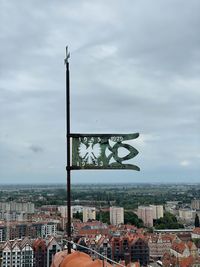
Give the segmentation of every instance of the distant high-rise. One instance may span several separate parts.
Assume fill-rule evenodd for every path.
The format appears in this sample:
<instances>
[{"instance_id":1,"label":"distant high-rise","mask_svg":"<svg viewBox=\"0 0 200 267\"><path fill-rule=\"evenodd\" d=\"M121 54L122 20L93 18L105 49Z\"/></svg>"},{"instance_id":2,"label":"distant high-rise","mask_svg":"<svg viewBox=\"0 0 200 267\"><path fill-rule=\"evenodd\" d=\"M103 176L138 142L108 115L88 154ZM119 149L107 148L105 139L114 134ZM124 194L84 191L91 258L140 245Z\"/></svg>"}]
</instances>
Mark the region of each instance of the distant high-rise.
<instances>
[{"instance_id":1,"label":"distant high-rise","mask_svg":"<svg viewBox=\"0 0 200 267\"><path fill-rule=\"evenodd\" d=\"M143 222L145 226L150 227L154 226L153 225L153 208L148 206L139 206L138 208L138 212L137 214L140 219L142 219Z\"/></svg>"},{"instance_id":2,"label":"distant high-rise","mask_svg":"<svg viewBox=\"0 0 200 267\"><path fill-rule=\"evenodd\" d=\"M200 199L193 199L191 203L191 205L192 209L199 210L200 210Z\"/></svg>"},{"instance_id":3,"label":"distant high-rise","mask_svg":"<svg viewBox=\"0 0 200 267\"><path fill-rule=\"evenodd\" d=\"M1 212L20 212L18 213L23 212L33 214L35 211L35 207L34 203L28 202L19 202L11 201L9 202L0 202L0 208Z\"/></svg>"},{"instance_id":4,"label":"distant high-rise","mask_svg":"<svg viewBox=\"0 0 200 267\"><path fill-rule=\"evenodd\" d=\"M60 212L61 216L61 217L66 218L67 218L68 214L68 211L67 206L58 206L58 211ZM72 213L71 211L71 218L73 214Z\"/></svg>"},{"instance_id":5,"label":"distant high-rise","mask_svg":"<svg viewBox=\"0 0 200 267\"><path fill-rule=\"evenodd\" d=\"M95 207L83 207L83 222L87 222L89 220L96 220L96 211Z\"/></svg>"},{"instance_id":6,"label":"distant high-rise","mask_svg":"<svg viewBox=\"0 0 200 267\"><path fill-rule=\"evenodd\" d=\"M113 226L114 225L124 224L124 208L122 207L110 207L110 222Z\"/></svg>"},{"instance_id":7,"label":"distant high-rise","mask_svg":"<svg viewBox=\"0 0 200 267\"><path fill-rule=\"evenodd\" d=\"M153 219L158 219L163 217L163 206L161 205L150 205L150 206L153 210Z\"/></svg>"}]
</instances>

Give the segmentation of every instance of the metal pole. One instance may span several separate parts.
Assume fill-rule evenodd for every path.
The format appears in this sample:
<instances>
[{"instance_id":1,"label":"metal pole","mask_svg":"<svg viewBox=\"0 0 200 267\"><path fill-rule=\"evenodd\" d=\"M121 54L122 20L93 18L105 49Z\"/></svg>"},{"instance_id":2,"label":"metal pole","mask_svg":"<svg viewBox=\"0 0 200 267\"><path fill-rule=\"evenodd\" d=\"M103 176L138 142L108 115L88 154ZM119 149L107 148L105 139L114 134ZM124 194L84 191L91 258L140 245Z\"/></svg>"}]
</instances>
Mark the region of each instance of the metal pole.
<instances>
[{"instance_id":1,"label":"metal pole","mask_svg":"<svg viewBox=\"0 0 200 267\"><path fill-rule=\"evenodd\" d=\"M71 177L70 158L70 81L69 64L68 60L70 56L69 52L68 51L68 47L66 47L66 57L65 61L66 67L66 128L67 148L67 168L66 166L67 174L67 217L68 215L67 230L68 240L71 241ZM68 252L70 255L71 251L71 243L68 243Z\"/></svg>"}]
</instances>

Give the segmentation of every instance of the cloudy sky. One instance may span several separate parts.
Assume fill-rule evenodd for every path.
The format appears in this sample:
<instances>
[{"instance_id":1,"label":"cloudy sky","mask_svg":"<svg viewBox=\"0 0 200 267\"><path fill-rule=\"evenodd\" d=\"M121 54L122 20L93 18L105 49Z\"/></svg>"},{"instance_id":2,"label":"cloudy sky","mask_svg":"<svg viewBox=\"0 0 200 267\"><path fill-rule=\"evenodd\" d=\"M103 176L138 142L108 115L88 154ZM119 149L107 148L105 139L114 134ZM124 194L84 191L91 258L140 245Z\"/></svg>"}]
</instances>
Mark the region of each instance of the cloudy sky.
<instances>
[{"instance_id":1,"label":"cloudy sky","mask_svg":"<svg viewBox=\"0 0 200 267\"><path fill-rule=\"evenodd\" d=\"M48 0L0 0L0 183L65 182L66 178L65 166L66 158L65 133L65 69L64 64L65 46L69 44L71 55L70 61L71 81L71 132L104 133L121 133L140 132L140 138L134 143L139 152L133 163L141 167L141 172L129 171L77 171L72 173L72 182L198 182L200 170L200 20L199 12L200 8L199 0L82 0L62 0L58 1Z\"/></svg>"}]
</instances>

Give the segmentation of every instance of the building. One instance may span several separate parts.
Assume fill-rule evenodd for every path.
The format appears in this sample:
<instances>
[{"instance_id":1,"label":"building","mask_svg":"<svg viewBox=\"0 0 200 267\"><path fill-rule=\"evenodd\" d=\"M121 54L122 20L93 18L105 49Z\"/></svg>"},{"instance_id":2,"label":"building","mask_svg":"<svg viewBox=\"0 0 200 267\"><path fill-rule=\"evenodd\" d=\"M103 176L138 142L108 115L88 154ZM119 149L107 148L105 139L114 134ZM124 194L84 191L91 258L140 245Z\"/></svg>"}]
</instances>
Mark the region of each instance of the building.
<instances>
[{"instance_id":1,"label":"building","mask_svg":"<svg viewBox=\"0 0 200 267\"><path fill-rule=\"evenodd\" d=\"M164 235L158 234L150 237L148 243L150 253L150 257L156 260L159 259L161 259L166 252L170 252L171 244L172 246L172 241L169 235Z\"/></svg>"},{"instance_id":2,"label":"building","mask_svg":"<svg viewBox=\"0 0 200 267\"><path fill-rule=\"evenodd\" d=\"M50 267L54 256L56 253L62 250L62 247L54 237L50 237L49 239L41 239L41 238L34 240L30 239L26 237L27 238L3 242L0 243L0 249L1 267Z\"/></svg>"},{"instance_id":3,"label":"building","mask_svg":"<svg viewBox=\"0 0 200 267\"><path fill-rule=\"evenodd\" d=\"M191 208L195 210L200 210L200 199L193 199L191 202Z\"/></svg>"},{"instance_id":4,"label":"building","mask_svg":"<svg viewBox=\"0 0 200 267\"><path fill-rule=\"evenodd\" d=\"M83 207L83 222L86 222L90 220L96 220L96 208L94 207Z\"/></svg>"},{"instance_id":5,"label":"building","mask_svg":"<svg viewBox=\"0 0 200 267\"><path fill-rule=\"evenodd\" d=\"M34 256L34 260L35 258L34 263L35 261L34 267L42 267L47 266L47 252L46 241L43 239L39 238L39 239L34 240L33 244Z\"/></svg>"},{"instance_id":6,"label":"building","mask_svg":"<svg viewBox=\"0 0 200 267\"><path fill-rule=\"evenodd\" d=\"M190 251L188 247L185 242L181 241L174 241L172 244L170 251L170 254L176 257L176 258L180 258L189 257L190 255Z\"/></svg>"},{"instance_id":7,"label":"building","mask_svg":"<svg viewBox=\"0 0 200 267\"><path fill-rule=\"evenodd\" d=\"M35 222L31 223L25 222L11 222L7 223L5 222L1 224L0 225L0 241L6 241L6 239L12 240L17 239L22 239L25 237L34 238L41 237L45 238L49 236L56 236L57 230L57 224L53 222Z\"/></svg>"},{"instance_id":8,"label":"building","mask_svg":"<svg viewBox=\"0 0 200 267\"><path fill-rule=\"evenodd\" d=\"M68 210L67 206L58 206L58 211L60 212L61 216L61 217L66 218L68 217L68 212L67 208ZM71 212L71 216L72 218L72 214Z\"/></svg>"},{"instance_id":9,"label":"building","mask_svg":"<svg viewBox=\"0 0 200 267\"><path fill-rule=\"evenodd\" d=\"M83 206L77 205L73 205L75 206L71 206L72 210L72 214L76 214L78 211L78 213L82 213L83 211Z\"/></svg>"},{"instance_id":10,"label":"building","mask_svg":"<svg viewBox=\"0 0 200 267\"><path fill-rule=\"evenodd\" d=\"M194 221L196 213L196 212L197 211L193 210L187 208L183 208L185 209L179 209L179 218L183 220L184 221L189 222Z\"/></svg>"},{"instance_id":11,"label":"building","mask_svg":"<svg viewBox=\"0 0 200 267\"><path fill-rule=\"evenodd\" d=\"M130 250L131 262L135 262L139 261L141 266L148 266L149 262L149 249L147 241L141 238L138 238L133 240L130 246Z\"/></svg>"},{"instance_id":12,"label":"building","mask_svg":"<svg viewBox=\"0 0 200 267\"><path fill-rule=\"evenodd\" d=\"M148 206L140 206L139 205L137 214L140 219L142 219L143 222L146 227L152 227L153 225L153 208Z\"/></svg>"},{"instance_id":13,"label":"building","mask_svg":"<svg viewBox=\"0 0 200 267\"><path fill-rule=\"evenodd\" d=\"M52 222L50 222L43 224L41 227L41 237L44 238L48 237L49 236L56 236L57 225L56 224Z\"/></svg>"},{"instance_id":14,"label":"building","mask_svg":"<svg viewBox=\"0 0 200 267\"><path fill-rule=\"evenodd\" d=\"M108 238L105 238L104 236L100 238L97 243L97 250L100 254L105 256L110 259L112 259L112 248Z\"/></svg>"},{"instance_id":15,"label":"building","mask_svg":"<svg viewBox=\"0 0 200 267\"><path fill-rule=\"evenodd\" d=\"M144 236L130 235L131 236L126 235L128 236L118 237L112 237L111 241L112 255L112 259L117 262L124 261L127 263L140 262L141 266L147 266L149 262L149 248L148 243L145 239Z\"/></svg>"},{"instance_id":16,"label":"building","mask_svg":"<svg viewBox=\"0 0 200 267\"><path fill-rule=\"evenodd\" d=\"M178 201L167 201L165 205L165 211L172 213L174 215L178 215Z\"/></svg>"},{"instance_id":17,"label":"building","mask_svg":"<svg viewBox=\"0 0 200 267\"><path fill-rule=\"evenodd\" d=\"M108 235L109 231L107 224L105 224L99 221L89 221L85 223L79 222L73 222L73 231L76 236L80 236L90 238L91 236L104 235Z\"/></svg>"},{"instance_id":18,"label":"building","mask_svg":"<svg viewBox=\"0 0 200 267\"><path fill-rule=\"evenodd\" d=\"M8 212L10 213L15 212L19 213L24 212L30 214L34 214L35 210L35 206L34 203L28 202L19 202L12 201L8 202L0 202L0 211L3 212Z\"/></svg>"},{"instance_id":19,"label":"building","mask_svg":"<svg viewBox=\"0 0 200 267\"><path fill-rule=\"evenodd\" d=\"M193 229L192 234L192 239L200 239L200 227L197 227Z\"/></svg>"},{"instance_id":20,"label":"building","mask_svg":"<svg viewBox=\"0 0 200 267\"><path fill-rule=\"evenodd\" d=\"M0 224L0 242L7 240L6 239L6 225L4 224Z\"/></svg>"},{"instance_id":21,"label":"building","mask_svg":"<svg viewBox=\"0 0 200 267\"><path fill-rule=\"evenodd\" d=\"M122 207L110 207L110 222L113 226L114 225L124 224L124 208Z\"/></svg>"},{"instance_id":22,"label":"building","mask_svg":"<svg viewBox=\"0 0 200 267\"><path fill-rule=\"evenodd\" d=\"M54 255L58 252L62 250L62 248L54 237L53 237L49 239L47 243L47 247L46 251L47 257L47 267L50 267L52 263Z\"/></svg>"},{"instance_id":23,"label":"building","mask_svg":"<svg viewBox=\"0 0 200 267\"><path fill-rule=\"evenodd\" d=\"M0 245L0 249L2 261L1 266L4 267L12 266L13 267L33 267L34 261L34 255L31 241L27 238L21 240L7 241Z\"/></svg>"},{"instance_id":24,"label":"building","mask_svg":"<svg viewBox=\"0 0 200 267\"><path fill-rule=\"evenodd\" d=\"M163 212L163 206L161 205L150 205L150 206L153 210L153 219L156 219L163 218L164 213Z\"/></svg>"},{"instance_id":25,"label":"building","mask_svg":"<svg viewBox=\"0 0 200 267\"><path fill-rule=\"evenodd\" d=\"M78 213L82 213L83 211L83 206L77 205L75 206L71 206L71 218L73 218L73 214L76 214L78 211ZM58 208L57 208L61 215L61 217L66 218L67 218L68 214L68 210L67 206L58 206Z\"/></svg>"}]
</instances>

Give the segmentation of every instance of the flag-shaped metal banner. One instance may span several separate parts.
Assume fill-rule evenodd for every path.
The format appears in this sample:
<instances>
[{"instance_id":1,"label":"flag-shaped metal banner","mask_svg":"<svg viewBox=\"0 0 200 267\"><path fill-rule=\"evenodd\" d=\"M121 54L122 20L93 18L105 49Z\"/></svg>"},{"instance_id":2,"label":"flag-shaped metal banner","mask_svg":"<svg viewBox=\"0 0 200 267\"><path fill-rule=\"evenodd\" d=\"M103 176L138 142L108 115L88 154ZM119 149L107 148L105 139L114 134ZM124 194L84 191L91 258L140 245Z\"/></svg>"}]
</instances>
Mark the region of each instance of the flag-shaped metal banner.
<instances>
[{"instance_id":1,"label":"flag-shaped metal banner","mask_svg":"<svg viewBox=\"0 0 200 267\"><path fill-rule=\"evenodd\" d=\"M133 133L131 134L71 134L72 142L71 169L130 169L139 171L140 169L136 165L130 164L129 160L135 157L139 153L130 143L126 142L137 138L140 135L137 133Z\"/></svg>"}]
</instances>

